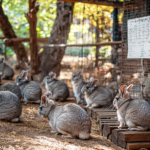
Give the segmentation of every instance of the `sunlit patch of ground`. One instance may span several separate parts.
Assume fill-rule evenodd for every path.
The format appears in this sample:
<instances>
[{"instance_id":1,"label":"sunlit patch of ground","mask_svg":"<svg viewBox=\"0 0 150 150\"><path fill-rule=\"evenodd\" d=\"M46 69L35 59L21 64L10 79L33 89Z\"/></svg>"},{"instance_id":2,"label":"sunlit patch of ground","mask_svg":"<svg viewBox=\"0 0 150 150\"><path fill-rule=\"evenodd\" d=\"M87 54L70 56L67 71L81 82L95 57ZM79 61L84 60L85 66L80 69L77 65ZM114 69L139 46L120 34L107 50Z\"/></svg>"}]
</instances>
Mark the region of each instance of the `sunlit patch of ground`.
<instances>
[{"instance_id":1,"label":"sunlit patch of ground","mask_svg":"<svg viewBox=\"0 0 150 150\"><path fill-rule=\"evenodd\" d=\"M39 116L38 115L37 108L38 110L38 104L30 104L24 105L23 103L23 109L21 117L21 122L19 123L11 123L3 121L0 121L0 149L7 150L35 150L56 150L54 149L61 150L94 150L92 149L101 150L120 150L122 149L118 147L112 143L108 140L98 135L98 128L93 120L92 126L91 135L91 136L90 140L70 139L64 138L60 136L62 135L55 135L51 133L50 134L51 129L49 125L48 120ZM63 103L58 103L61 104Z\"/></svg>"}]
</instances>

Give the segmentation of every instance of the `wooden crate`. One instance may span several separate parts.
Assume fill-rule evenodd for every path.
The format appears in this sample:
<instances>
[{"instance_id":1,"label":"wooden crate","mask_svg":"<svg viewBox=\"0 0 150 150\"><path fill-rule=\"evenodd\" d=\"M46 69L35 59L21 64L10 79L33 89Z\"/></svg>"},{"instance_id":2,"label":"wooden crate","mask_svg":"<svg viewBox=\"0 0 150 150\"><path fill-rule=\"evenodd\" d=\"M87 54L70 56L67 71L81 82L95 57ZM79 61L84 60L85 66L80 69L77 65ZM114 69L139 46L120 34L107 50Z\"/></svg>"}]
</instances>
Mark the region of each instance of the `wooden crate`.
<instances>
[{"instance_id":1,"label":"wooden crate","mask_svg":"<svg viewBox=\"0 0 150 150\"><path fill-rule=\"evenodd\" d=\"M118 129L119 123L117 117L116 111L102 108L96 108L92 109L87 109L87 111L90 117L93 119L97 120L98 125L99 123L100 135L101 135L112 141L115 144L119 146L128 150L136 150L142 148L147 148L150 150L150 131L129 131L127 127L126 126L121 129Z\"/></svg>"},{"instance_id":2,"label":"wooden crate","mask_svg":"<svg viewBox=\"0 0 150 150\"><path fill-rule=\"evenodd\" d=\"M112 132L112 134L111 139L113 143L123 148L127 148L129 150L134 150L142 148L150 148L150 131L130 131L127 129L114 129Z\"/></svg>"}]
</instances>

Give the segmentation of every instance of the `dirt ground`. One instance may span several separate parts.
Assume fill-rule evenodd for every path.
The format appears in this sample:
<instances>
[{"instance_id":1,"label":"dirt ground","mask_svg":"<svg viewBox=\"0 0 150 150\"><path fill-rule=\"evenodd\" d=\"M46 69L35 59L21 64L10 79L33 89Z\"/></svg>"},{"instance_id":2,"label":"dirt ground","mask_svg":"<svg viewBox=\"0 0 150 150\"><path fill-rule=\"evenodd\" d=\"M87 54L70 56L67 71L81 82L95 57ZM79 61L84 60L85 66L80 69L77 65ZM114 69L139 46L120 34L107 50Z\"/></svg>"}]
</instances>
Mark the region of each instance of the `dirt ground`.
<instances>
[{"instance_id":1,"label":"dirt ground","mask_svg":"<svg viewBox=\"0 0 150 150\"><path fill-rule=\"evenodd\" d=\"M12 123L4 121L0 121L0 150L123 150L122 148L118 147L111 142L105 138L99 135L99 132L98 127L94 120L92 120L91 137L89 140L72 139L68 139L63 137L60 136L62 135L57 135L50 133L51 129L48 122L48 119L42 117L38 115L38 108L39 104L28 104L26 105L22 103L22 112L21 119L20 123ZM63 105L67 103L73 102L74 104L75 100L72 98L63 103L56 103L59 105ZM20 74L20 72L16 71L15 72L15 76L14 78ZM44 94L45 91L46 93L46 91L42 85L41 86ZM2 80L2 84L3 84L9 81ZM15 81L10 81L13 82Z\"/></svg>"},{"instance_id":2,"label":"dirt ground","mask_svg":"<svg viewBox=\"0 0 150 150\"><path fill-rule=\"evenodd\" d=\"M94 121L92 121L91 138L88 140L73 139L69 139L61 137L61 135L55 135L50 132L51 130L50 125L49 127L48 119L42 118L38 115L38 104L28 104L26 105L22 104L23 108L22 110L21 121L20 123L12 123L4 121L0 121L0 150L53 150L123 150L115 145L111 142L98 134L98 127ZM60 105L63 103L59 103Z\"/></svg>"}]
</instances>

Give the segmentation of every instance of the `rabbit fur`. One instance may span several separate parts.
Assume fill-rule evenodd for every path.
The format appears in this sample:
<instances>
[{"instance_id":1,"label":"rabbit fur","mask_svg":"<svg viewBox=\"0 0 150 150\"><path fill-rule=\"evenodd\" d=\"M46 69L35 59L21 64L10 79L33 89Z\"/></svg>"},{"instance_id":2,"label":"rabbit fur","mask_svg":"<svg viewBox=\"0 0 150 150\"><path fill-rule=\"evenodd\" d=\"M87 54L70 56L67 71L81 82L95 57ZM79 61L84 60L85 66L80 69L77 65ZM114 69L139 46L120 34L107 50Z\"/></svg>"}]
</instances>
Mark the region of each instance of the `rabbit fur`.
<instances>
[{"instance_id":1,"label":"rabbit fur","mask_svg":"<svg viewBox=\"0 0 150 150\"><path fill-rule=\"evenodd\" d=\"M7 79L8 79L8 80L13 78L14 74L14 72L12 68L5 63L4 64L4 59L3 57L0 61L0 71L2 74L2 78Z\"/></svg>"},{"instance_id":2,"label":"rabbit fur","mask_svg":"<svg viewBox=\"0 0 150 150\"><path fill-rule=\"evenodd\" d=\"M142 99L131 99L129 96L129 92L132 88L133 86L132 84L127 87L127 85L123 85L119 90L119 92L114 99L113 104L116 107L117 111L118 120L120 123L119 127L117 128L121 128L126 124L129 128L129 130L147 130L150 126L150 106L147 101L146 101Z\"/></svg>"},{"instance_id":3,"label":"rabbit fur","mask_svg":"<svg viewBox=\"0 0 150 150\"><path fill-rule=\"evenodd\" d=\"M22 97L22 96L20 88L14 83L9 82L4 84L0 87L0 91L9 91L17 95L19 99L20 101Z\"/></svg>"},{"instance_id":4,"label":"rabbit fur","mask_svg":"<svg viewBox=\"0 0 150 150\"><path fill-rule=\"evenodd\" d=\"M66 100L67 100L67 99L69 96L69 89L66 83L63 81L56 79L56 74L54 72L50 72L49 75L44 78L43 83L45 83L45 86L46 90L51 92L52 94L53 99L57 101L62 102Z\"/></svg>"},{"instance_id":5,"label":"rabbit fur","mask_svg":"<svg viewBox=\"0 0 150 150\"><path fill-rule=\"evenodd\" d=\"M17 96L13 93L9 91L0 91L0 118L1 120L5 120L13 122L19 122L21 113L22 111L22 107L21 102Z\"/></svg>"},{"instance_id":6,"label":"rabbit fur","mask_svg":"<svg viewBox=\"0 0 150 150\"><path fill-rule=\"evenodd\" d=\"M143 96L146 97L150 97L150 74L147 79L146 77L144 84L145 84L145 87L143 89Z\"/></svg>"},{"instance_id":7,"label":"rabbit fur","mask_svg":"<svg viewBox=\"0 0 150 150\"><path fill-rule=\"evenodd\" d=\"M107 106L111 105L114 97L114 91L111 89L107 88L103 86L97 86L98 82L99 82L98 79L94 79L92 76L89 80L89 82L84 85L81 91L85 96L85 98L87 105L86 107L92 108L97 107Z\"/></svg>"},{"instance_id":8,"label":"rabbit fur","mask_svg":"<svg viewBox=\"0 0 150 150\"><path fill-rule=\"evenodd\" d=\"M73 103L71 103L61 106L56 105L53 100L48 99L51 97L51 92L46 92L41 98L41 102L39 107L38 110L39 115L40 115L49 119L49 123L51 127L52 131L52 133L57 133L55 134L61 133L63 137L71 138L75 138L78 137L81 139L89 139L90 135L91 123L90 118L84 109L77 105Z\"/></svg>"},{"instance_id":9,"label":"rabbit fur","mask_svg":"<svg viewBox=\"0 0 150 150\"><path fill-rule=\"evenodd\" d=\"M81 91L82 88L86 83L83 78L83 69L80 69L78 70L74 73L73 74L71 80L72 85L75 98L76 98L76 102L79 104L87 105L86 104L86 103L84 95Z\"/></svg>"},{"instance_id":10,"label":"rabbit fur","mask_svg":"<svg viewBox=\"0 0 150 150\"><path fill-rule=\"evenodd\" d=\"M15 81L16 85L19 86L19 87L21 91L22 96L24 99L26 105L29 99L29 101L37 102L38 100L40 101L42 93L41 87L38 85L39 84L33 81L28 81L27 79L28 71L24 71L24 69L21 73L21 75L16 78Z\"/></svg>"}]
</instances>

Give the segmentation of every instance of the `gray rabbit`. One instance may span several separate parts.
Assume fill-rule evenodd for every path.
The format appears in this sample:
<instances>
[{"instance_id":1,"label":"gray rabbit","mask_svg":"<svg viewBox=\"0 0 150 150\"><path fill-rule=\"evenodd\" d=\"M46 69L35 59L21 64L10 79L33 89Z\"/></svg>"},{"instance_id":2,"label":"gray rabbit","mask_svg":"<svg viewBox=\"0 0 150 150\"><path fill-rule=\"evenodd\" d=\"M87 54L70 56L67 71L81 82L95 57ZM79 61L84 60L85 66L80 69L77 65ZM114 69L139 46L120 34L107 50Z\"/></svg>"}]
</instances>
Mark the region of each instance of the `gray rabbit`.
<instances>
[{"instance_id":1,"label":"gray rabbit","mask_svg":"<svg viewBox=\"0 0 150 150\"><path fill-rule=\"evenodd\" d=\"M149 73L147 79L146 77L143 83L144 86L145 84L145 87L143 89L143 96L146 97L150 97L150 75Z\"/></svg>"},{"instance_id":2,"label":"gray rabbit","mask_svg":"<svg viewBox=\"0 0 150 150\"><path fill-rule=\"evenodd\" d=\"M29 71L24 71L24 69L21 73L21 75L16 78L15 81L16 85L19 86L19 87L21 91L22 96L24 99L26 105L28 100L31 101L36 102L41 99L42 92L41 88L38 83L37 83L33 81L29 81L27 80L28 72Z\"/></svg>"},{"instance_id":3,"label":"gray rabbit","mask_svg":"<svg viewBox=\"0 0 150 150\"><path fill-rule=\"evenodd\" d=\"M7 83L6 83L0 87L0 91L9 91L17 95L20 101L22 97L20 88L14 83L9 82Z\"/></svg>"},{"instance_id":4,"label":"gray rabbit","mask_svg":"<svg viewBox=\"0 0 150 150\"><path fill-rule=\"evenodd\" d=\"M89 139L90 135L91 123L90 118L84 109L83 109L79 106L73 103L71 103L61 106L56 105L53 101L49 99L51 96L51 92L46 92L41 98L41 102L39 107L38 110L39 115L40 115L49 119L49 123L53 131L50 132L58 134L59 133L64 134L61 136L68 138L77 138L75 137L82 139Z\"/></svg>"},{"instance_id":5,"label":"gray rabbit","mask_svg":"<svg viewBox=\"0 0 150 150\"><path fill-rule=\"evenodd\" d=\"M81 91L82 88L86 83L83 78L83 69L80 69L78 70L74 73L73 74L71 80L72 85L75 98L76 98L76 102L79 104L81 104L86 105L86 101L85 100L84 95Z\"/></svg>"},{"instance_id":6,"label":"gray rabbit","mask_svg":"<svg viewBox=\"0 0 150 150\"><path fill-rule=\"evenodd\" d=\"M109 106L111 105L114 97L114 91L111 89L107 88L103 86L97 86L98 82L99 82L98 79L94 79L92 76L89 80L89 82L84 85L81 91L85 96L85 99L87 103L87 106L86 107L92 108L96 107Z\"/></svg>"},{"instance_id":7,"label":"gray rabbit","mask_svg":"<svg viewBox=\"0 0 150 150\"><path fill-rule=\"evenodd\" d=\"M14 74L14 72L12 68L5 63L4 64L4 59L3 57L0 61L0 71L2 74L2 78L7 79L8 79L8 80L13 78Z\"/></svg>"},{"instance_id":8,"label":"gray rabbit","mask_svg":"<svg viewBox=\"0 0 150 150\"><path fill-rule=\"evenodd\" d=\"M45 86L46 90L51 92L54 100L61 102L65 101L69 96L69 89L66 83L60 80L56 79L56 74L54 72L50 72L49 75L44 78L43 83L45 83Z\"/></svg>"},{"instance_id":9,"label":"gray rabbit","mask_svg":"<svg viewBox=\"0 0 150 150\"><path fill-rule=\"evenodd\" d=\"M132 88L133 86L132 84L127 87L127 85L123 85L119 90L119 92L114 99L113 104L116 107L117 111L118 120L120 123L119 127L117 128L121 128L126 124L129 128L129 130L147 130L150 126L150 106L147 101L146 101L142 99L131 99L129 96L129 92Z\"/></svg>"},{"instance_id":10,"label":"gray rabbit","mask_svg":"<svg viewBox=\"0 0 150 150\"><path fill-rule=\"evenodd\" d=\"M5 120L13 122L19 122L21 113L22 111L21 101L19 99L16 95L9 91L0 91L0 118L1 120Z\"/></svg>"}]
</instances>

